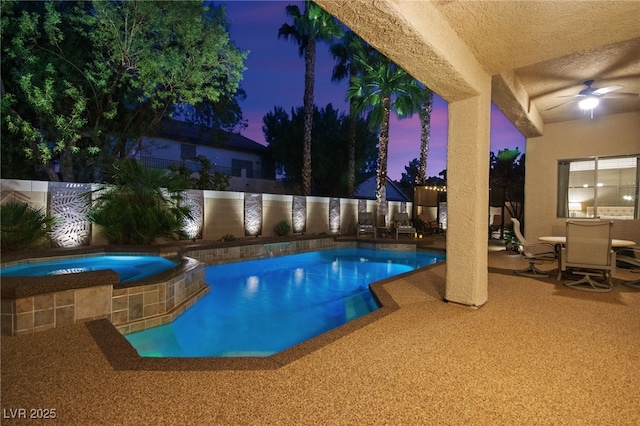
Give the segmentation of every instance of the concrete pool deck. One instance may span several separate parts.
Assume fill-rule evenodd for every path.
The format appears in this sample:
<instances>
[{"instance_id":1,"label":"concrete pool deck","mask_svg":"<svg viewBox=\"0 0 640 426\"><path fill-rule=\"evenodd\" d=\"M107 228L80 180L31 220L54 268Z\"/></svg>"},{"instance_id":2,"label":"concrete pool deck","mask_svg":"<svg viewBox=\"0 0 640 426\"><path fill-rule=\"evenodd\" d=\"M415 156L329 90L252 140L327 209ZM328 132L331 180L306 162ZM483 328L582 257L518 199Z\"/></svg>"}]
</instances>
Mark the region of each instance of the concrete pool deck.
<instances>
[{"instance_id":1,"label":"concrete pool deck","mask_svg":"<svg viewBox=\"0 0 640 426\"><path fill-rule=\"evenodd\" d=\"M175 371L115 370L85 325L79 324L30 335L2 337L1 359L3 424L25 424L24 420L7 418L16 409L54 408L60 424L108 424L131 425L156 424L534 424L640 424L640 292L616 283L611 293L595 294L570 290L553 279L536 279L514 276L512 270L527 266L520 256L502 252L489 252L489 302L480 309L468 309L443 302L446 265L440 265L383 283L384 289L399 307L391 313L282 366L269 370ZM638 275L620 269L616 277L629 279Z\"/></svg>"}]
</instances>

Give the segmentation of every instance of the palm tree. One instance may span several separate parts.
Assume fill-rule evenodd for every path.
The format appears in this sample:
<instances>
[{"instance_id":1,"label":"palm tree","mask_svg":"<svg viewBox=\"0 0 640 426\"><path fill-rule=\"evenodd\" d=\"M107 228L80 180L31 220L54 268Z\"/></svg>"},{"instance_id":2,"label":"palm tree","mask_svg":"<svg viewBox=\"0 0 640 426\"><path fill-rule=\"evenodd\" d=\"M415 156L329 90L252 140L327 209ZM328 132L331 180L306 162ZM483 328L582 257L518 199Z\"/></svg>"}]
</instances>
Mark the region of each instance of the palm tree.
<instances>
[{"instance_id":1,"label":"palm tree","mask_svg":"<svg viewBox=\"0 0 640 426\"><path fill-rule=\"evenodd\" d=\"M87 201L91 203L91 195L97 195L88 214L90 220L101 227L104 234L109 242L115 244L151 244L160 238L173 239L183 236L182 227L184 220L190 217L190 208L179 205L183 192L191 186L188 178L164 169L147 168L135 159L127 158L114 163L112 172L111 185L103 185L93 192L86 193Z\"/></svg>"},{"instance_id":2,"label":"palm tree","mask_svg":"<svg viewBox=\"0 0 640 426\"><path fill-rule=\"evenodd\" d=\"M419 110L421 133L420 156L416 184L421 186L426 185L426 172L430 137L431 123L431 116L433 104L433 93L426 85L422 90L422 104Z\"/></svg>"},{"instance_id":3,"label":"palm tree","mask_svg":"<svg viewBox=\"0 0 640 426\"><path fill-rule=\"evenodd\" d=\"M291 38L298 44L300 57L304 56L305 64L305 86L303 103L304 113L303 160L302 170L303 188L304 195L309 195L311 191L311 136L313 116L315 67L316 41L332 42L335 37L341 37L343 33L343 28L331 15L314 3L308 0L305 3L305 13L301 14L298 6L290 5L286 7L287 15L293 17L293 25L285 23L279 28L278 37Z\"/></svg>"},{"instance_id":4,"label":"palm tree","mask_svg":"<svg viewBox=\"0 0 640 426\"><path fill-rule=\"evenodd\" d=\"M378 214L387 216L386 192L387 176L387 166L390 114L393 109L399 117L408 116L417 110L418 86L414 79L404 70L376 50L371 48L368 53L359 53L354 56L362 68L363 74L354 78L348 94L349 99L354 99L359 112L370 108L369 123L380 128L379 141L378 171L376 186L376 195Z\"/></svg>"},{"instance_id":5,"label":"palm tree","mask_svg":"<svg viewBox=\"0 0 640 426\"><path fill-rule=\"evenodd\" d=\"M359 62L353 58L358 54L362 54L368 47L365 41L352 31L347 31L341 41L332 45L330 49L332 55L337 62L333 70L332 81L341 81L349 77L349 87L353 86L355 77L361 74L361 68ZM349 124L348 175L348 180L347 184L349 197L354 197L355 193L355 163L356 135L357 121L360 115L356 108L356 102L354 98L349 98L349 108L350 120Z\"/></svg>"}]
</instances>

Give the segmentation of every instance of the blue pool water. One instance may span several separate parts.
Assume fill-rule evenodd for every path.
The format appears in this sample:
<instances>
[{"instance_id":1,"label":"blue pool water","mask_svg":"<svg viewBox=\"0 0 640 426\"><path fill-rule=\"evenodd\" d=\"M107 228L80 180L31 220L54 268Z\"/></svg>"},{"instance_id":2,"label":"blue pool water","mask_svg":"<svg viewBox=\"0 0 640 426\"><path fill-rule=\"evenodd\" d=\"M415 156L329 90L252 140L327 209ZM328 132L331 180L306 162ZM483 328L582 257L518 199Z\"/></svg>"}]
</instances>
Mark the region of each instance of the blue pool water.
<instances>
[{"instance_id":1,"label":"blue pool water","mask_svg":"<svg viewBox=\"0 0 640 426\"><path fill-rule=\"evenodd\" d=\"M172 323L130 334L125 336L142 357L204 357L269 356L309 339L376 310L378 306L369 289L371 283L444 260L444 254L421 252L378 251L361 249L337 249L206 267L205 280L211 287L209 293Z\"/></svg>"},{"instance_id":2,"label":"blue pool water","mask_svg":"<svg viewBox=\"0 0 640 426\"><path fill-rule=\"evenodd\" d=\"M0 276L11 277L29 276L27 277L67 274L112 269L120 276L121 283L143 279L177 266L176 262L157 256L99 255L79 258L50 261L34 262L8 267L0 268Z\"/></svg>"}]
</instances>

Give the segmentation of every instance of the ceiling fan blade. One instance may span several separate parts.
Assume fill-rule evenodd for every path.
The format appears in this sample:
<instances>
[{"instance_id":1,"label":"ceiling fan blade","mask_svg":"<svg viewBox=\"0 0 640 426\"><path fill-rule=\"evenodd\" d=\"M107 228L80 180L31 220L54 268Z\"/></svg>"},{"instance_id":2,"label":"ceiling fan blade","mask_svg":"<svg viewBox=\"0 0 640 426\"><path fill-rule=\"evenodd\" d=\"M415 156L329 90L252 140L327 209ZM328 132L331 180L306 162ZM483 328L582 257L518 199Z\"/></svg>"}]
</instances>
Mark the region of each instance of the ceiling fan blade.
<instances>
[{"instance_id":1,"label":"ceiling fan blade","mask_svg":"<svg viewBox=\"0 0 640 426\"><path fill-rule=\"evenodd\" d=\"M592 93L598 95L603 95L610 92L616 91L622 88L624 86L617 85L613 85L594 90Z\"/></svg>"},{"instance_id":2,"label":"ceiling fan blade","mask_svg":"<svg viewBox=\"0 0 640 426\"><path fill-rule=\"evenodd\" d=\"M568 100L570 101L563 102L559 104L545 110L546 111L552 110L559 107L567 104L570 103L574 102L576 100Z\"/></svg>"},{"instance_id":3,"label":"ceiling fan blade","mask_svg":"<svg viewBox=\"0 0 640 426\"><path fill-rule=\"evenodd\" d=\"M638 93L620 92L619 93L615 93L609 94L604 98L610 98L608 99L615 98L619 98L634 97L639 95Z\"/></svg>"}]
</instances>

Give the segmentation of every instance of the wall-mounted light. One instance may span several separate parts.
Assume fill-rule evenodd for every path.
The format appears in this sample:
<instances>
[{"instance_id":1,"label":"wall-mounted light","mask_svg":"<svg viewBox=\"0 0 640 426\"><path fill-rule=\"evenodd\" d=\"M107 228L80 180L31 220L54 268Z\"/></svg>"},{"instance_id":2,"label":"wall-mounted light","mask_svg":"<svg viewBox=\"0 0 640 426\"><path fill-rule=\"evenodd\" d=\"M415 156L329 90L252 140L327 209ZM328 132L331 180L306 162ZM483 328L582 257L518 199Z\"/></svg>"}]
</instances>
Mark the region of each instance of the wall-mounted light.
<instances>
[{"instance_id":1,"label":"wall-mounted light","mask_svg":"<svg viewBox=\"0 0 640 426\"><path fill-rule=\"evenodd\" d=\"M330 198L329 203L329 217L330 233L338 233L340 230L340 198Z\"/></svg>"},{"instance_id":2,"label":"wall-mounted light","mask_svg":"<svg viewBox=\"0 0 640 426\"><path fill-rule=\"evenodd\" d=\"M260 236L262 229L262 194L257 194L245 193L244 206L244 218L245 236Z\"/></svg>"},{"instance_id":3,"label":"wall-mounted light","mask_svg":"<svg viewBox=\"0 0 640 426\"><path fill-rule=\"evenodd\" d=\"M292 227L294 233L304 233L306 230L306 216L307 212L306 205L306 196L295 196L294 194L292 205Z\"/></svg>"}]
</instances>

